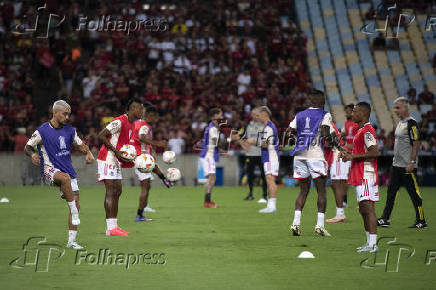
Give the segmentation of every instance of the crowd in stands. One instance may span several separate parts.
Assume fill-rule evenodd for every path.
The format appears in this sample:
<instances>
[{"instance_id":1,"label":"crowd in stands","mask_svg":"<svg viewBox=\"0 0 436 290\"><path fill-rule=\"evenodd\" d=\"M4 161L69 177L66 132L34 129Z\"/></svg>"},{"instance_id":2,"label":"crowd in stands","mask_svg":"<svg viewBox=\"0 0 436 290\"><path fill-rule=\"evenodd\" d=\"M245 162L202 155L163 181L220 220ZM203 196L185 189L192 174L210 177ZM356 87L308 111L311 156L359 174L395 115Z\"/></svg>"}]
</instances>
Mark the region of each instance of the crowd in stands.
<instances>
[{"instance_id":1,"label":"crowd in stands","mask_svg":"<svg viewBox=\"0 0 436 290\"><path fill-rule=\"evenodd\" d=\"M35 85L43 89L56 87L56 97L66 99L72 106L71 122L94 151L100 146L96 134L114 117L123 114L128 97L136 96L158 108L161 118L153 129L155 139L169 139L170 148L177 153L191 153L208 122L208 107L221 106L230 127L239 128L245 124L253 107L265 104L271 108L274 121L279 128L286 128L296 113L305 103L305 93L311 85L305 62L307 38L292 20L291 2L282 0L264 0L171 1L166 5L153 3L145 4L138 0L120 1L69 1L47 0L45 12L66 16L65 22L50 29L48 38L39 38L13 32L24 24L37 14L35 1L1 1L0 12L0 151L22 152L27 138L40 124L48 119L47 108L41 108L35 94ZM98 31L90 29L76 31L81 17L85 15L90 19L99 19L102 15L123 21L147 19L161 19L166 25L155 31ZM436 104L423 119L427 150L436 150ZM427 91L419 92L416 103L434 104L434 95ZM379 132L385 151L393 146L392 133Z\"/></svg>"}]
</instances>

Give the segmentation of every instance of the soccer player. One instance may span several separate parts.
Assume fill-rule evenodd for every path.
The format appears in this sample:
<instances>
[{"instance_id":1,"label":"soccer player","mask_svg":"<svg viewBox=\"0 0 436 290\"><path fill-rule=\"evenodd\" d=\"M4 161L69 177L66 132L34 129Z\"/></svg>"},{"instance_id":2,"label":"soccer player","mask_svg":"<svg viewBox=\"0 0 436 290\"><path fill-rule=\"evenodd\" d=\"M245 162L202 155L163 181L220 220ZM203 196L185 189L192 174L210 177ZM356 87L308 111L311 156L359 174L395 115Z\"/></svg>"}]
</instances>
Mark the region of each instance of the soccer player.
<instances>
[{"instance_id":1,"label":"soccer player","mask_svg":"<svg viewBox=\"0 0 436 290\"><path fill-rule=\"evenodd\" d=\"M205 185L205 192L204 207L209 208L218 208L219 205L211 201L211 195L212 189L215 184L216 176L216 167L215 163L219 161L219 150L218 146L220 130L219 132L219 125L224 119L223 115L223 111L219 108L212 108L209 113L210 121L209 125L205 129L203 136L202 145L202 150L199 155L200 159L200 163L203 169L205 175L208 179Z\"/></svg>"},{"instance_id":2,"label":"soccer player","mask_svg":"<svg viewBox=\"0 0 436 290\"><path fill-rule=\"evenodd\" d=\"M265 125L257 139L247 139L243 142L261 147L261 162L262 162L269 194L267 205L267 207L259 210L259 213L272 213L276 212L277 187L275 179L278 175L279 169L279 145L277 128L271 120L272 115L270 109L266 105L254 108L252 112L253 119Z\"/></svg>"},{"instance_id":3,"label":"soccer player","mask_svg":"<svg viewBox=\"0 0 436 290\"><path fill-rule=\"evenodd\" d=\"M408 110L409 104L407 98L401 97L394 100L394 111L400 119L395 131L394 155L393 159L392 170L388 187L387 200L382 217L377 221L379 226L386 227L390 227L390 216L394 205L396 194L401 186L405 186L414 206L416 214L416 218L415 223L409 228L426 228L427 224L425 220L422 205L422 199L416 178L419 146L420 147L418 126L416 120L411 117Z\"/></svg>"},{"instance_id":4,"label":"soccer player","mask_svg":"<svg viewBox=\"0 0 436 290\"><path fill-rule=\"evenodd\" d=\"M356 193L359 206L359 211L362 216L367 238L367 242L356 250L362 253L370 252L371 253L379 251L376 242L376 234L377 220L375 212L374 203L379 201L378 186L377 155L378 156L376 133L374 129L369 122L371 108L369 104L365 102L359 102L353 109L352 117L353 121L359 124L359 129L353 140L353 148L352 153L342 151L340 155L343 160L347 161L351 160L351 164L349 184L355 186Z\"/></svg>"},{"instance_id":5,"label":"soccer player","mask_svg":"<svg viewBox=\"0 0 436 290\"><path fill-rule=\"evenodd\" d=\"M157 110L154 106L149 106L143 109L144 118L134 122L134 127L131 142L135 147L138 155L147 154L154 156L152 146L162 147L166 148L167 144L166 140L158 141L153 141L152 126L158 119L159 115ZM135 167L135 172L141 184L141 193L139 199L139 203L136 218L137 222L150 221L153 220L142 215L146 211L150 212L154 212L153 208L148 207L148 200L151 183L150 181L154 179L151 173L142 173ZM152 171L159 176L167 187L171 187L171 183L167 180L159 168L157 163Z\"/></svg>"},{"instance_id":6,"label":"soccer player","mask_svg":"<svg viewBox=\"0 0 436 290\"><path fill-rule=\"evenodd\" d=\"M333 190L335 196L336 206L336 216L330 219L325 220L328 223L332 223L345 222L346 220L343 205L343 200L346 193L344 185L348 183L349 162L343 162L339 157L340 150L344 150L344 143L342 140L341 135L334 122L331 122L330 127L330 137L334 139L331 146L325 145L324 150L325 158L328 164L329 168L329 173L331 180L331 186Z\"/></svg>"},{"instance_id":7,"label":"soccer player","mask_svg":"<svg viewBox=\"0 0 436 290\"><path fill-rule=\"evenodd\" d=\"M321 145L324 138L330 136L330 125L332 121L331 114L323 110L325 103L325 96L323 92L315 89L309 91L308 97L311 107L303 111L299 112L290 124L288 130L295 137L296 143L294 150L290 154L294 156L293 170L295 179L299 179L300 187L300 192L295 202L295 210L293 222L290 228L294 236L300 236L301 232L300 228L301 216L304 205L310 190L311 182L311 178L314 180L318 195L317 207L318 206L317 222L314 231L321 236L331 236L324 227L324 222L326 206L326 187L327 165Z\"/></svg>"},{"instance_id":8,"label":"soccer player","mask_svg":"<svg viewBox=\"0 0 436 290\"><path fill-rule=\"evenodd\" d=\"M143 107L141 101L135 98L131 98L127 104L127 113L115 118L98 134L99 139L103 144L97 157L98 169L98 175L97 177L99 182L103 181L106 189L104 205L106 213L106 223L107 225L106 236L128 236L128 233L120 228L117 223L118 205L119 198L122 192L122 188L121 179L122 181L121 167L129 168L133 167L133 163L123 157L120 150L122 146L129 143L133 129L133 122L142 117L143 111Z\"/></svg>"},{"instance_id":9,"label":"soccer player","mask_svg":"<svg viewBox=\"0 0 436 290\"><path fill-rule=\"evenodd\" d=\"M88 146L79 138L75 129L71 126L67 124L69 120L71 112L71 108L69 104L62 100L54 102L52 109L53 113L52 119L38 127L26 144L25 149L25 153L32 158L32 162L36 165L40 165L44 179L51 184L59 185L61 192L61 198L66 200L69 208L68 221L69 235L67 247L75 249L84 249L76 241L78 226L80 224L79 211L80 207L79 200L79 190L76 172L72 165L70 152L74 146L78 151L86 154L86 163L92 163L94 158ZM38 149L38 154L34 149L36 145Z\"/></svg>"},{"instance_id":10,"label":"soccer player","mask_svg":"<svg viewBox=\"0 0 436 290\"><path fill-rule=\"evenodd\" d=\"M353 122L352 117L352 112L355 104L347 104L344 109L346 115L346 119L345 126L341 129L342 136L345 140L345 149L351 153L353 144L353 139L359 129L358 123ZM350 161L345 162L341 160L339 161L340 169L340 173L345 176L347 176L347 180L348 180L351 163ZM348 181L340 184L343 195L343 207L346 207L347 205Z\"/></svg>"},{"instance_id":11,"label":"soccer player","mask_svg":"<svg viewBox=\"0 0 436 290\"><path fill-rule=\"evenodd\" d=\"M253 187L255 174L254 173L256 166L259 168L261 176L262 181L263 197L259 199L258 203L267 203L267 184L264 171L263 165L261 159L261 148L254 146L250 146L249 151L246 152L246 158L245 158L247 174L247 181L249 188L249 192L247 196L244 200L254 200L253 191ZM252 119L246 127L240 136L241 138L252 139L256 140L263 129L266 126L260 122L259 122L254 119L254 111L251 114Z\"/></svg>"}]
</instances>

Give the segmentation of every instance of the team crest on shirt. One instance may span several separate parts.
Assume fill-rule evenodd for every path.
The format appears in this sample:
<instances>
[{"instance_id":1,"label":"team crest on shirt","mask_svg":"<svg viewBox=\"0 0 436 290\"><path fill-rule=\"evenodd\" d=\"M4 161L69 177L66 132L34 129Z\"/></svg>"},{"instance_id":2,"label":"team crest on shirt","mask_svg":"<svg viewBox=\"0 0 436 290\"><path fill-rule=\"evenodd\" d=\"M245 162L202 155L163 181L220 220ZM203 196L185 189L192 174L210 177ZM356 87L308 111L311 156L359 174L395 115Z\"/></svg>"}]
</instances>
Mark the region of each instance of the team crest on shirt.
<instances>
[{"instance_id":1,"label":"team crest on shirt","mask_svg":"<svg viewBox=\"0 0 436 290\"><path fill-rule=\"evenodd\" d=\"M65 149L67 148L66 145L64 136L59 136L59 143L60 149Z\"/></svg>"}]
</instances>

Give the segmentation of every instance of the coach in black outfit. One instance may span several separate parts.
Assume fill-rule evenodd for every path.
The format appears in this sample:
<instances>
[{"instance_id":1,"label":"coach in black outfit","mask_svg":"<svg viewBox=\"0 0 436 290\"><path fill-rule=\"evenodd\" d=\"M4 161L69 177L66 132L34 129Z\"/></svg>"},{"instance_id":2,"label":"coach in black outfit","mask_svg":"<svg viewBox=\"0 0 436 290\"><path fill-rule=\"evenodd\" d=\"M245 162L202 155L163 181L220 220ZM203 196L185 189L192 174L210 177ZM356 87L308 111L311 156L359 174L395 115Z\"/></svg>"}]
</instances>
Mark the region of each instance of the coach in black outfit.
<instances>
[{"instance_id":1,"label":"coach in black outfit","mask_svg":"<svg viewBox=\"0 0 436 290\"><path fill-rule=\"evenodd\" d=\"M387 201L382 216L378 221L378 226L389 227L390 223L390 216L393 208L396 195L400 187L404 186L407 190L410 196L416 212L416 222L408 228L426 228L427 224L424 217L424 213L422 207L422 197L418 185L416 177L418 154L420 144L419 139L419 133L416 120L411 117L408 110L409 106L408 99L404 97L399 97L394 102L394 111L400 119L395 131L395 139L393 163L390 181L388 186Z\"/></svg>"}]
</instances>

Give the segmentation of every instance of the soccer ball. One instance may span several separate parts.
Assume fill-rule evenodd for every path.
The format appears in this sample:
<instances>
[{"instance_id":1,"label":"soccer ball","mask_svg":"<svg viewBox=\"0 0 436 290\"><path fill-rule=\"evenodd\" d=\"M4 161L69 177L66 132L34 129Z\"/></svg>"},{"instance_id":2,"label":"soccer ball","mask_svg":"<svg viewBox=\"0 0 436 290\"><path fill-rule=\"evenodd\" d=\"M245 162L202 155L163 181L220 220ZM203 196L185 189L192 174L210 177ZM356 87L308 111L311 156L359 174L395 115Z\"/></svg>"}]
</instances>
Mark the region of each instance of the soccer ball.
<instances>
[{"instance_id":1,"label":"soccer ball","mask_svg":"<svg viewBox=\"0 0 436 290\"><path fill-rule=\"evenodd\" d=\"M151 173L153 170L155 166L155 161L153 157L153 156L146 154L142 154L135 159L135 167L142 173Z\"/></svg>"},{"instance_id":2,"label":"soccer ball","mask_svg":"<svg viewBox=\"0 0 436 290\"><path fill-rule=\"evenodd\" d=\"M171 151L165 151L163 154L163 161L168 164L174 163L176 159L176 155L175 152Z\"/></svg>"},{"instance_id":3,"label":"soccer ball","mask_svg":"<svg viewBox=\"0 0 436 290\"><path fill-rule=\"evenodd\" d=\"M122 156L130 161L132 161L137 157L137 153L136 149L133 145L127 144L125 144L121 147L120 151L122 152Z\"/></svg>"},{"instance_id":4,"label":"soccer ball","mask_svg":"<svg viewBox=\"0 0 436 290\"><path fill-rule=\"evenodd\" d=\"M168 168L167 171L167 179L173 182L180 180L181 176L179 169L175 168Z\"/></svg>"}]
</instances>

